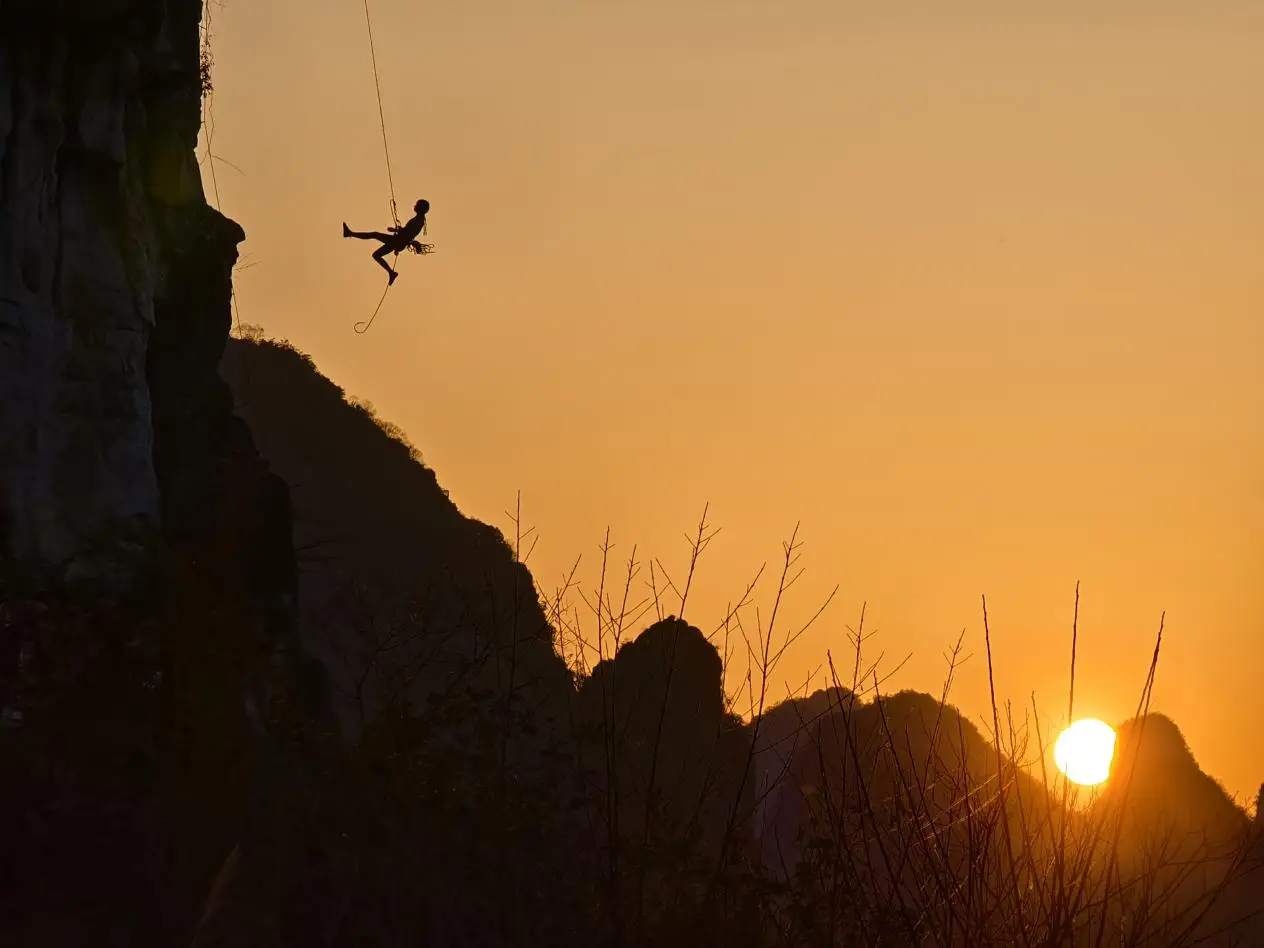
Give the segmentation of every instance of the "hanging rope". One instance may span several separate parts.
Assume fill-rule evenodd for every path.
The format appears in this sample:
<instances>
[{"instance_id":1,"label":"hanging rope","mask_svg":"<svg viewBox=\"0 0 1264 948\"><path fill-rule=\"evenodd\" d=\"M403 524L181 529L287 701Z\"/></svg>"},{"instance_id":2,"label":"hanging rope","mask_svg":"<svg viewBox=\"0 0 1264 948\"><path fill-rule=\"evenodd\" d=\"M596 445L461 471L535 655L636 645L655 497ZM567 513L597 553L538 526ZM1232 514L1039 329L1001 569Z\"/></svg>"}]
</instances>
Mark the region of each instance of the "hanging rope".
<instances>
[{"instance_id":1,"label":"hanging rope","mask_svg":"<svg viewBox=\"0 0 1264 948\"><path fill-rule=\"evenodd\" d=\"M390 208L395 227L400 227L393 177L380 83L380 79L376 56L375 43L373 35L370 10L368 0L364 0L364 11L369 43L382 138L390 193ZM364 334L371 327L382 307L392 284L388 283L369 320L356 323L353 328L357 334ZM392 269L395 269L399 254L397 250L392 261Z\"/></svg>"},{"instance_id":2,"label":"hanging rope","mask_svg":"<svg viewBox=\"0 0 1264 948\"><path fill-rule=\"evenodd\" d=\"M400 220L398 214L392 167L385 121L377 62L368 0L364 0L364 7L377 99L379 110L379 114L390 192L390 201L392 217L396 226L400 226Z\"/></svg>"},{"instance_id":3,"label":"hanging rope","mask_svg":"<svg viewBox=\"0 0 1264 948\"><path fill-rule=\"evenodd\" d=\"M372 315L367 321L362 321L357 323L353 326L353 330L358 334L362 334L366 333L373 323L381 309L392 284L388 283ZM398 251L393 259L392 268L398 259Z\"/></svg>"},{"instance_id":4,"label":"hanging rope","mask_svg":"<svg viewBox=\"0 0 1264 948\"><path fill-rule=\"evenodd\" d=\"M393 169L390 154L388 137L384 114L379 73L369 5L369 0L364 0L364 11L372 64L382 137L390 194L390 208L396 230L401 226L393 178ZM381 310L392 283L389 281L371 317L367 320L355 324L353 328L357 334L365 334L372 325ZM427 254L433 251L431 244L417 244L409 248L420 254ZM395 270L401 250L397 250L392 259L391 269ZM422 232L427 233L424 221Z\"/></svg>"}]
</instances>

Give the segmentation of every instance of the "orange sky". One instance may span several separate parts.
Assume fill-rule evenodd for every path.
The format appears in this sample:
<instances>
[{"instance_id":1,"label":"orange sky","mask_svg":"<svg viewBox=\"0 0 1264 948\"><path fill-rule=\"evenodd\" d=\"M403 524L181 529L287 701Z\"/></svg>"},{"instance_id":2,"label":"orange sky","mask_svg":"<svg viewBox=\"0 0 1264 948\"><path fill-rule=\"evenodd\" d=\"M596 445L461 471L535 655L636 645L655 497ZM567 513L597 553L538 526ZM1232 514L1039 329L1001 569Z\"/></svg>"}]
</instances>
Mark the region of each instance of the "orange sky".
<instances>
[{"instance_id":1,"label":"orange sky","mask_svg":"<svg viewBox=\"0 0 1264 948\"><path fill-rule=\"evenodd\" d=\"M891 686L938 691L945 651L963 628L973 657L960 673L954 701L974 715L987 709L979 594L987 593L999 690L1022 707L1035 691L1043 713L1062 714L1074 583L1082 580L1079 709L1115 721L1132 714L1162 610L1168 622L1154 705L1179 722L1201 763L1235 792L1253 794L1264 774L1264 5L1255 0L1015 3L929 0L637 0L468 0L447 4L371 0L400 205L427 196L435 256L401 258L402 277L368 336L350 329L373 310L383 282L366 245L341 240L339 227L385 227L388 193L361 0L215 0L215 149L222 207L248 230L238 287L242 318L310 352L323 372L408 431L463 511L506 528L517 490L541 538L530 562L546 592L582 552L589 583L607 524L623 559L633 543L677 569L704 503L723 530L709 551L688 615L706 629L800 520L806 573L785 614L801 621L837 583L837 602L781 666L778 688L847 650L844 631L865 600L889 663L913 655Z\"/></svg>"}]
</instances>

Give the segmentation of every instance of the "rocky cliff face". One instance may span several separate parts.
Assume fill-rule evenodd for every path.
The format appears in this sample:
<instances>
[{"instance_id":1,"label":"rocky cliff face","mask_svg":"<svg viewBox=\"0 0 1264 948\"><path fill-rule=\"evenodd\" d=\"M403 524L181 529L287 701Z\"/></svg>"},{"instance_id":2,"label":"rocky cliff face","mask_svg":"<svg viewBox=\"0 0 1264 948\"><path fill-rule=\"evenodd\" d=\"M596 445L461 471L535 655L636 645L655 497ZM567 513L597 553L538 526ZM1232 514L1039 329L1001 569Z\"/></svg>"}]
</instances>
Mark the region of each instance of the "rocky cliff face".
<instances>
[{"instance_id":1,"label":"rocky cliff face","mask_svg":"<svg viewBox=\"0 0 1264 948\"><path fill-rule=\"evenodd\" d=\"M135 578L181 491L167 499L177 423L215 397L216 365L227 331L231 269L243 231L206 205L195 154L201 107L199 36L200 0L7 0L0 9L0 549L9 563L54 580L104 579L113 584Z\"/></svg>"},{"instance_id":2,"label":"rocky cliff face","mask_svg":"<svg viewBox=\"0 0 1264 948\"><path fill-rule=\"evenodd\" d=\"M209 886L236 841L258 838L277 821L279 788L302 769L285 756L282 726L307 727L291 710L311 707L291 670L295 577L288 487L261 460L218 369L230 326L231 272L244 231L206 204L196 157L203 83L199 41L200 0L0 0L0 837L7 841L0 871L0 942L7 944L184 944Z\"/></svg>"}]
</instances>

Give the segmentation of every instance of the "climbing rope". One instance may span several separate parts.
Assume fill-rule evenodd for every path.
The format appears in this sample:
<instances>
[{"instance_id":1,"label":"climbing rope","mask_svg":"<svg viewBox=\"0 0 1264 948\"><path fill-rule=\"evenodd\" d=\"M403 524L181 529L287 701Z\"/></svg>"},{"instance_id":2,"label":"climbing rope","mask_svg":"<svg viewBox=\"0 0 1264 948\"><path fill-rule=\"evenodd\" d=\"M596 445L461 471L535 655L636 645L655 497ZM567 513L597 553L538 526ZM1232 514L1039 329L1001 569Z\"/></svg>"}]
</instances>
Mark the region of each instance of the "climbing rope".
<instances>
[{"instance_id":1,"label":"climbing rope","mask_svg":"<svg viewBox=\"0 0 1264 948\"><path fill-rule=\"evenodd\" d=\"M366 321L357 322L352 329L358 334L362 334L366 333L373 323L381 309L392 284L388 283L371 317ZM394 264L398 257L398 252L393 261L392 268Z\"/></svg>"},{"instance_id":2,"label":"climbing rope","mask_svg":"<svg viewBox=\"0 0 1264 948\"><path fill-rule=\"evenodd\" d=\"M400 226L389 148L375 47L372 28L369 0L364 0L364 10L378 107L380 124L390 192L390 207L393 220L396 227ZM365 334L373 323L381 309L392 284L388 283L371 317L366 321L356 323L353 328L357 334ZM396 252L392 260L393 271L398 260L399 252Z\"/></svg>"},{"instance_id":3,"label":"climbing rope","mask_svg":"<svg viewBox=\"0 0 1264 948\"><path fill-rule=\"evenodd\" d=\"M392 217L396 226L400 225L397 207L396 196L393 180L393 174L380 85L379 73L376 58L375 43L373 37L369 0L364 0L364 9L370 49L379 113L380 123L390 191L390 201Z\"/></svg>"},{"instance_id":4,"label":"climbing rope","mask_svg":"<svg viewBox=\"0 0 1264 948\"><path fill-rule=\"evenodd\" d=\"M394 284L388 283L371 317L366 321L362 321L354 324L353 329L358 334L365 334L373 323L382 308L390 288ZM433 244L420 244L421 250L412 249L412 252L425 255L433 252ZM401 251L397 251L392 258L392 269L395 269Z\"/></svg>"},{"instance_id":5,"label":"climbing rope","mask_svg":"<svg viewBox=\"0 0 1264 948\"><path fill-rule=\"evenodd\" d=\"M377 64L370 9L369 0L364 0L364 11L372 64L386 167L390 194L390 208L395 227L401 227L393 178L393 171L381 92L379 69ZM356 323L353 328L357 334L364 334L371 326L381 310L392 283L389 281L371 317L366 321ZM433 244L418 244L408 249L420 254L427 254L433 251ZM391 269L395 270L401 251L396 251L392 259ZM423 235L427 228L423 222Z\"/></svg>"}]
</instances>

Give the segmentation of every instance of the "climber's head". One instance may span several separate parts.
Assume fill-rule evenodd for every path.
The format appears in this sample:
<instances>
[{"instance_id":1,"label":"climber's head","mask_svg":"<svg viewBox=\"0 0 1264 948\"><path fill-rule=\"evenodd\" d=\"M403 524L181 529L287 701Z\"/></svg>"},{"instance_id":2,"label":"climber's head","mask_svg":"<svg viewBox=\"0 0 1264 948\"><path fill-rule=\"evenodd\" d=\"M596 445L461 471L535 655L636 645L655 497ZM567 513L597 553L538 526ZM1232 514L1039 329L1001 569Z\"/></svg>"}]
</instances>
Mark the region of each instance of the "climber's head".
<instances>
[{"instance_id":1,"label":"climber's head","mask_svg":"<svg viewBox=\"0 0 1264 948\"><path fill-rule=\"evenodd\" d=\"M417 214L424 215L429 212L430 205L428 201L424 199L421 199L416 202L414 209Z\"/></svg>"}]
</instances>

